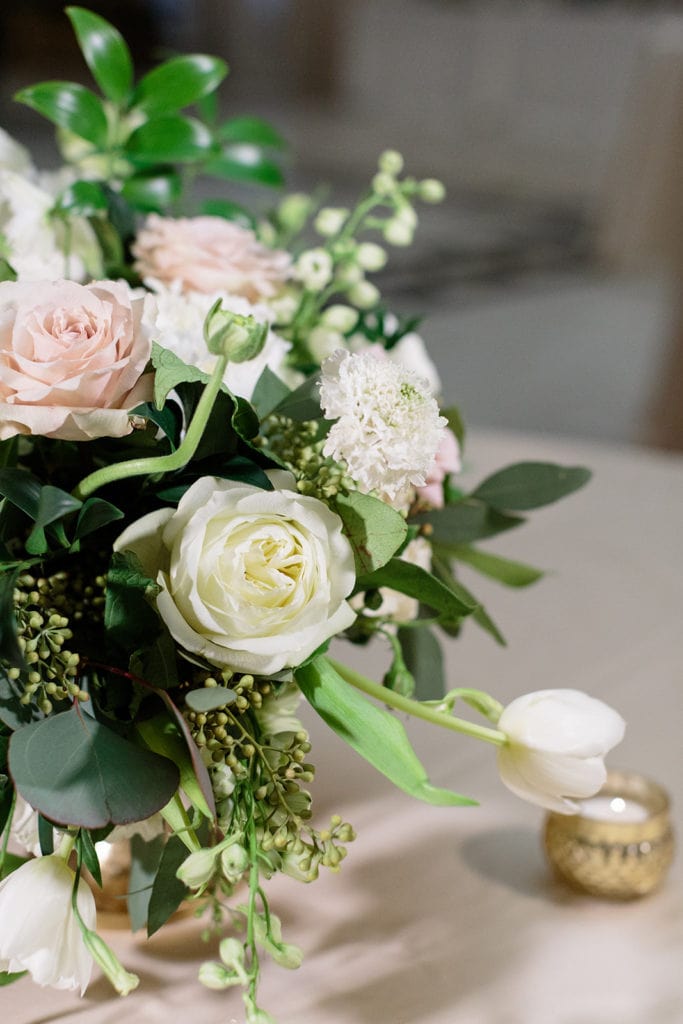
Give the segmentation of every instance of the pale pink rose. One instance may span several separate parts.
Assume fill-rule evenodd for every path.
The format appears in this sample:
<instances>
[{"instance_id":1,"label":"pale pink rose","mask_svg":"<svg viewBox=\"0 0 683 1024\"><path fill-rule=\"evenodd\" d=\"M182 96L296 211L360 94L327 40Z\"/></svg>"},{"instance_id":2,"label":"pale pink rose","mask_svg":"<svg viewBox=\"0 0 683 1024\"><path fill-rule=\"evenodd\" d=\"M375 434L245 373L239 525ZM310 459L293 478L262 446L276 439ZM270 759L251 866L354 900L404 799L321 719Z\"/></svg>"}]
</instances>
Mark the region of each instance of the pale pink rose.
<instances>
[{"instance_id":1,"label":"pale pink rose","mask_svg":"<svg viewBox=\"0 0 683 1024\"><path fill-rule=\"evenodd\" d=\"M138 234L132 250L136 260L135 268L142 278L170 285L179 282L183 290L206 293L221 292L242 296L254 302L274 296L288 277L291 261L288 252L269 249L260 243L252 231L219 217L207 216L173 219L151 214Z\"/></svg>"},{"instance_id":2,"label":"pale pink rose","mask_svg":"<svg viewBox=\"0 0 683 1024\"><path fill-rule=\"evenodd\" d=\"M450 429L446 428L443 433L441 444L437 451L434 465L427 476L425 485L417 489L417 495L420 502L429 505L434 508L442 508L444 503L443 490L443 482L447 474L459 472L461 468L460 449L458 440Z\"/></svg>"},{"instance_id":3,"label":"pale pink rose","mask_svg":"<svg viewBox=\"0 0 683 1024\"><path fill-rule=\"evenodd\" d=\"M19 434L39 435L71 440L125 436L132 428L127 412L152 397L152 374L144 374L151 352L151 336L141 325L145 294L132 291L125 282L101 281L84 286L70 281L45 282L0 282L0 440Z\"/></svg>"}]
</instances>

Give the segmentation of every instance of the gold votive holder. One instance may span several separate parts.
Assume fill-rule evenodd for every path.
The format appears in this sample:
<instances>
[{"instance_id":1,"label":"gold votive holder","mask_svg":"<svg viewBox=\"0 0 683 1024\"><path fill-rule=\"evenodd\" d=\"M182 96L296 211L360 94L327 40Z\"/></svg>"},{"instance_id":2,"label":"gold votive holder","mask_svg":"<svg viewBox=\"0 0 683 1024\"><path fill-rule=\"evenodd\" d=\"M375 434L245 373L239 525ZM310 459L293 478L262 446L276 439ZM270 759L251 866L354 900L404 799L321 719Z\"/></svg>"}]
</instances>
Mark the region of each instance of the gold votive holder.
<instances>
[{"instance_id":1,"label":"gold votive holder","mask_svg":"<svg viewBox=\"0 0 683 1024\"><path fill-rule=\"evenodd\" d=\"M661 884L671 864L674 854L674 835L669 812L669 799L665 790L654 782L638 774L611 770L604 785L596 797L581 801L581 811L573 816L552 812L547 815L544 836L545 849L549 860L558 875L575 888L593 895L614 899L630 899L647 894Z\"/></svg>"}]
</instances>

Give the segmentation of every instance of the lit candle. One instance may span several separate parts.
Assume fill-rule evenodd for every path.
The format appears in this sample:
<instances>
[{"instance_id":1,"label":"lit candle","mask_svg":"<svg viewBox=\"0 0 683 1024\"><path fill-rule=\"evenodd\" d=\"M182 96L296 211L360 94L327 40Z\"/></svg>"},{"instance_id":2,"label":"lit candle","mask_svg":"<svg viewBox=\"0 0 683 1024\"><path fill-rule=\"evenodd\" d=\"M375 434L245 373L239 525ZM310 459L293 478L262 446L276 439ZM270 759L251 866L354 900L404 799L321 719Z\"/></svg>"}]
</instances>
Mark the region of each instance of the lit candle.
<instances>
[{"instance_id":1,"label":"lit candle","mask_svg":"<svg viewBox=\"0 0 683 1024\"><path fill-rule=\"evenodd\" d=\"M612 795L599 795L581 803L581 809L580 813L582 817L599 821L631 823L638 823L646 821L649 816L647 807L635 800Z\"/></svg>"}]
</instances>

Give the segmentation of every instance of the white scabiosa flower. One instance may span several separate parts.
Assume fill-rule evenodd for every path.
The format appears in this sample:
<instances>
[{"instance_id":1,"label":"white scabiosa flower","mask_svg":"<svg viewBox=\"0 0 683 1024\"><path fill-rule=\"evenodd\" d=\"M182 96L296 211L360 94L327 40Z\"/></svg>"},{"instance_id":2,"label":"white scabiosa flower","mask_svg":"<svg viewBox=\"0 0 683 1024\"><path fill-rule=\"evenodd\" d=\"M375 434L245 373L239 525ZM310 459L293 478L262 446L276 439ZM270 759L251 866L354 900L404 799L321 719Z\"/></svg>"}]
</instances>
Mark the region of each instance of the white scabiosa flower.
<instances>
[{"instance_id":1,"label":"white scabiosa flower","mask_svg":"<svg viewBox=\"0 0 683 1024\"><path fill-rule=\"evenodd\" d=\"M423 486L435 459L447 421L439 415L438 405L430 393L428 383L414 373L367 353L350 354L340 350L323 363L320 392L321 406L326 417L337 421L330 430L324 448L324 454L346 464L349 473L363 491L375 491L395 507L404 508L410 501L414 488Z\"/></svg>"},{"instance_id":2,"label":"white scabiosa flower","mask_svg":"<svg viewBox=\"0 0 683 1024\"><path fill-rule=\"evenodd\" d=\"M85 946L71 904L74 873L59 855L51 855L29 860L0 883L0 970L12 972L28 971L37 984L61 989L78 990L83 994L89 982L93 960ZM93 894L85 882L80 880L77 897L78 909L86 927L91 930L95 928L96 912Z\"/></svg>"},{"instance_id":3,"label":"white scabiosa flower","mask_svg":"<svg viewBox=\"0 0 683 1024\"><path fill-rule=\"evenodd\" d=\"M603 702L574 689L557 689L534 692L515 699L503 711L497 726L507 736L507 742L499 749L498 766L503 783L520 797L551 810L567 814L579 813L579 806L574 800L590 797L600 789L606 778L604 756L623 738L625 723L618 713Z\"/></svg>"}]
</instances>

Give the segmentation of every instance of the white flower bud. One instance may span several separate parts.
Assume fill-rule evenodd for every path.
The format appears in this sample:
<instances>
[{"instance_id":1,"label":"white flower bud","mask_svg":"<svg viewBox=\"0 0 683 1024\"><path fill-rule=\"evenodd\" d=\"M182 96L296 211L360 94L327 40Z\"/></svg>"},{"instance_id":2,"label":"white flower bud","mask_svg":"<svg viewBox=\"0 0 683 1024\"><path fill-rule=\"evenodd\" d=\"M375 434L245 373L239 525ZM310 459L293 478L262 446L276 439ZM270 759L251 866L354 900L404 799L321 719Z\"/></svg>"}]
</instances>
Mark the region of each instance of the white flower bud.
<instances>
[{"instance_id":1,"label":"white flower bud","mask_svg":"<svg viewBox=\"0 0 683 1024\"><path fill-rule=\"evenodd\" d=\"M207 988L217 991L223 990L238 983L239 979L235 975L231 974L220 964L214 961L207 961L202 964L199 969L198 976L199 981Z\"/></svg>"},{"instance_id":2,"label":"white flower bud","mask_svg":"<svg viewBox=\"0 0 683 1024\"><path fill-rule=\"evenodd\" d=\"M340 231L348 217L348 209L325 207L319 211L314 223L315 228L319 233L325 237L331 237L335 235Z\"/></svg>"},{"instance_id":3,"label":"white flower bud","mask_svg":"<svg viewBox=\"0 0 683 1024\"><path fill-rule=\"evenodd\" d=\"M403 169L404 164L404 160L401 154L395 150L387 150L381 154L378 163L380 171L393 176L400 174Z\"/></svg>"},{"instance_id":4,"label":"white flower bud","mask_svg":"<svg viewBox=\"0 0 683 1024\"><path fill-rule=\"evenodd\" d=\"M446 193L445 187L442 182L436 179L425 179L419 183L418 194L420 198L425 202L438 204L444 200Z\"/></svg>"},{"instance_id":5,"label":"white flower bud","mask_svg":"<svg viewBox=\"0 0 683 1024\"><path fill-rule=\"evenodd\" d=\"M83 941L87 949L119 995L125 996L138 987L140 977L127 971L107 944L96 932L86 928L82 932Z\"/></svg>"},{"instance_id":6,"label":"white flower bud","mask_svg":"<svg viewBox=\"0 0 683 1024\"><path fill-rule=\"evenodd\" d=\"M572 798L585 798L597 793L607 777L603 756L623 738L625 723L619 714L606 704L572 688L537 691L520 697L506 707L498 722L498 728L507 735L507 742L499 749L498 766L503 783L523 799L561 813L573 814L578 812L579 806Z\"/></svg>"},{"instance_id":7,"label":"white flower bud","mask_svg":"<svg viewBox=\"0 0 683 1024\"><path fill-rule=\"evenodd\" d=\"M237 972L244 970L245 954L243 943L234 937L227 937L220 942L219 949L219 954L224 964L228 967Z\"/></svg>"},{"instance_id":8,"label":"white flower bud","mask_svg":"<svg viewBox=\"0 0 683 1024\"><path fill-rule=\"evenodd\" d=\"M304 251L296 262L295 275L309 291L320 291L328 284L332 276L333 265L331 255L323 248L316 248Z\"/></svg>"},{"instance_id":9,"label":"white flower bud","mask_svg":"<svg viewBox=\"0 0 683 1024\"><path fill-rule=\"evenodd\" d=\"M176 872L177 878L190 889L198 889L207 884L213 875L216 867L216 849L202 849L190 854Z\"/></svg>"},{"instance_id":10,"label":"white flower bud","mask_svg":"<svg viewBox=\"0 0 683 1024\"><path fill-rule=\"evenodd\" d=\"M350 286L363 279L363 271L358 264L349 262L338 268L335 274L335 282L342 288Z\"/></svg>"},{"instance_id":11,"label":"white flower bud","mask_svg":"<svg viewBox=\"0 0 683 1024\"><path fill-rule=\"evenodd\" d=\"M243 875L249 866L249 857L247 852L244 847L237 843L232 843L223 850L220 856L221 869L224 877L229 882L233 884L237 882Z\"/></svg>"},{"instance_id":12,"label":"white flower bud","mask_svg":"<svg viewBox=\"0 0 683 1024\"><path fill-rule=\"evenodd\" d=\"M235 785L235 777L231 769L226 764L221 764L215 768L211 775L211 781L214 794L217 801L224 800L232 795Z\"/></svg>"},{"instance_id":13,"label":"white flower bud","mask_svg":"<svg viewBox=\"0 0 683 1024\"><path fill-rule=\"evenodd\" d=\"M414 230L417 226L418 222L418 218L414 208L410 203L404 201L397 209L393 218Z\"/></svg>"},{"instance_id":14,"label":"white flower bud","mask_svg":"<svg viewBox=\"0 0 683 1024\"><path fill-rule=\"evenodd\" d=\"M308 339L308 345L311 355L316 362L320 363L338 349L344 347L344 336L339 331L328 329L323 325L319 325L310 332Z\"/></svg>"},{"instance_id":15,"label":"white flower bud","mask_svg":"<svg viewBox=\"0 0 683 1024\"><path fill-rule=\"evenodd\" d=\"M373 284L367 281L363 280L354 285L348 290L348 299L361 309L369 309L376 305L380 299L380 292Z\"/></svg>"},{"instance_id":16,"label":"white flower bud","mask_svg":"<svg viewBox=\"0 0 683 1024\"><path fill-rule=\"evenodd\" d=\"M364 270L372 272L381 270L385 265L387 261L387 256L386 252L380 245L370 242L363 242L358 247L356 255L358 263Z\"/></svg>"},{"instance_id":17,"label":"white flower bud","mask_svg":"<svg viewBox=\"0 0 683 1024\"><path fill-rule=\"evenodd\" d=\"M375 193L380 196L388 196L392 194L396 191L397 185L394 177L384 172L380 172L372 178L372 188Z\"/></svg>"},{"instance_id":18,"label":"white flower bud","mask_svg":"<svg viewBox=\"0 0 683 1024\"><path fill-rule=\"evenodd\" d=\"M391 244L397 246L407 246L412 244L414 233L412 227L397 217L387 221L383 230L383 234L386 241Z\"/></svg>"},{"instance_id":19,"label":"white flower bud","mask_svg":"<svg viewBox=\"0 0 683 1024\"><path fill-rule=\"evenodd\" d=\"M291 231L296 233L304 226L310 210L311 204L310 197L302 193L292 193L284 198L278 207L277 218L281 225Z\"/></svg>"},{"instance_id":20,"label":"white flower bud","mask_svg":"<svg viewBox=\"0 0 683 1024\"><path fill-rule=\"evenodd\" d=\"M321 319L324 324L329 327L344 334L352 330L358 321L358 312L351 307L341 304L336 304L329 307L323 311Z\"/></svg>"}]
</instances>

